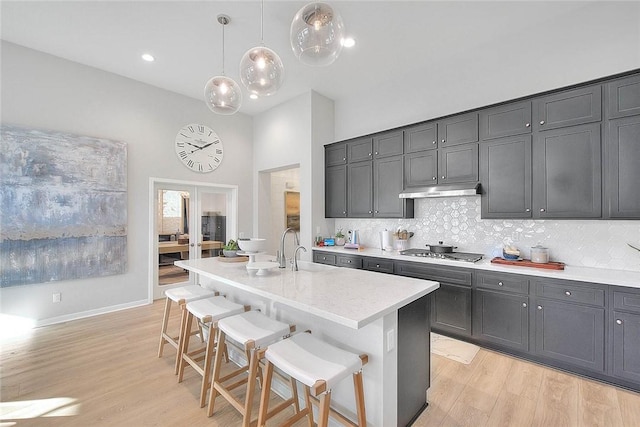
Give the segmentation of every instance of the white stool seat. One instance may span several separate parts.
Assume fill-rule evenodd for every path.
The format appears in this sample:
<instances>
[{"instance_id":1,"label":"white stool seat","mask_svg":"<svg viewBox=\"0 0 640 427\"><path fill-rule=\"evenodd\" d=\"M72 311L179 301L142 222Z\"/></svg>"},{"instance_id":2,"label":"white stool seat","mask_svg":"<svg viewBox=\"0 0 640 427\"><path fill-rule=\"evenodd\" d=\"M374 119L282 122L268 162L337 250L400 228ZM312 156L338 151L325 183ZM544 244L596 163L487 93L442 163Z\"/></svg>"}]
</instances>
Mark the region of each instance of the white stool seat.
<instances>
[{"instance_id":1,"label":"white stool seat","mask_svg":"<svg viewBox=\"0 0 640 427\"><path fill-rule=\"evenodd\" d=\"M259 348L290 334L290 326L286 323L278 321L256 311L250 311L244 313L222 319L218 323L218 328L225 333L227 337L243 345L247 344L249 341L253 341L255 348Z\"/></svg>"},{"instance_id":2,"label":"white stool seat","mask_svg":"<svg viewBox=\"0 0 640 427\"><path fill-rule=\"evenodd\" d=\"M333 346L307 333L301 333L271 345L265 351L265 358L290 376L310 387L320 381L325 381L329 390L341 380L362 369L362 360L358 355Z\"/></svg>"},{"instance_id":3,"label":"white stool seat","mask_svg":"<svg viewBox=\"0 0 640 427\"><path fill-rule=\"evenodd\" d=\"M222 296L216 296L204 299L200 299L187 303L186 308L190 312L197 318L202 321L205 317L211 317L207 321L215 322L225 317L243 313L245 310L244 306L228 300Z\"/></svg>"},{"instance_id":4,"label":"white stool seat","mask_svg":"<svg viewBox=\"0 0 640 427\"><path fill-rule=\"evenodd\" d=\"M215 291L204 288L198 285L190 285L182 287L165 290L165 296L175 302L183 301L188 302L193 301L199 299L210 297L215 295Z\"/></svg>"}]
</instances>

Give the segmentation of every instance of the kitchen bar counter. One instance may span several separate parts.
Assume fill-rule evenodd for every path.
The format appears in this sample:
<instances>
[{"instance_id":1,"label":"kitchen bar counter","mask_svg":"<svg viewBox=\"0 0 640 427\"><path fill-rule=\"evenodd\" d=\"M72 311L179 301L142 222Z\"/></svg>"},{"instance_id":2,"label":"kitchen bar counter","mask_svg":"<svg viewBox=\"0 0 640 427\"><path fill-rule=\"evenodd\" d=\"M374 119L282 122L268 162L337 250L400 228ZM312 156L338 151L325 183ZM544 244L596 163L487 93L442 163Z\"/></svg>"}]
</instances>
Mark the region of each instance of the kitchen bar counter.
<instances>
[{"instance_id":1,"label":"kitchen bar counter","mask_svg":"<svg viewBox=\"0 0 640 427\"><path fill-rule=\"evenodd\" d=\"M332 247L314 247L313 250L353 255L372 257L402 261L416 262L447 266L525 275L605 284L636 288L640 288L640 272L632 271L570 266L565 266L565 270L552 270L514 266L509 266L492 264L489 259L484 259L475 263L401 255L396 251L383 251L377 248L349 249L342 247L336 246Z\"/></svg>"},{"instance_id":2,"label":"kitchen bar counter","mask_svg":"<svg viewBox=\"0 0 640 427\"><path fill-rule=\"evenodd\" d=\"M429 330L430 293L439 288L438 282L335 267L300 261L300 271L275 268L263 275L247 270L247 262L223 262L215 258L208 258L174 262L178 266L197 273L200 285L215 290L236 302L249 305L276 319L296 325L298 331L309 329L316 336L328 342L357 353L367 353L370 362L363 368L366 410L369 426L391 427L408 425L426 406L426 393L430 383L430 353ZM355 419L355 407L352 382L345 380L332 390L332 400L338 409ZM273 260L270 256L260 255L256 261ZM279 392L287 393L286 387L275 388Z\"/></svg>"}]
</instances>

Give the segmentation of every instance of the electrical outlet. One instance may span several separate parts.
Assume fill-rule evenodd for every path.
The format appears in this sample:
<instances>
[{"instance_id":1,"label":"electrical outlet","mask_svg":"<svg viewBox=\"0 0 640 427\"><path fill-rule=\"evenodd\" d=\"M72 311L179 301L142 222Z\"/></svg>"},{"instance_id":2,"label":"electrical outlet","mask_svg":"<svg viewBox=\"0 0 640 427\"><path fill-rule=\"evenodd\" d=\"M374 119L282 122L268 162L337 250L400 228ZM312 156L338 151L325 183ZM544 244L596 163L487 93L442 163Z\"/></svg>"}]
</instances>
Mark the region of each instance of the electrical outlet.
<instances>
[{"instance_id":1,"label":"electrical outlet","mask_svg":"<svg viewBox=\"0 0 640 427\"><path fill-rule=\"evenodd\" d=\"M57 303L61 302L61 293L53 293L53 303Z\"/></svg>"},{"instance_id":2,"label":"electrical outlet","mask_svg":"<svg viewBox=\"0 0 640 427\"><path fill-rule=\"evenodd\" d=\"M394 329L390 329L392 330L387 331L387 352L388 352L392 351L395 347L395 340L394 333Z\"/></svg>"}]
</instances>

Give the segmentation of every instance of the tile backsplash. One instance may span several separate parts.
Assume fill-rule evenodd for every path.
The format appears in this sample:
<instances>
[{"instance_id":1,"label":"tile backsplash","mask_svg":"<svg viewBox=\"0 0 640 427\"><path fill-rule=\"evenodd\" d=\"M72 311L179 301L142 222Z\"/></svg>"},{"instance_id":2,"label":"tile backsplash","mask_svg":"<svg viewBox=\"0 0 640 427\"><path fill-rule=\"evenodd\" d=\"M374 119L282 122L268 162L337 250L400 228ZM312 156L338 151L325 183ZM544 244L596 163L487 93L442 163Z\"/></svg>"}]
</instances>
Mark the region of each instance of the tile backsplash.
<instances>
[{"instance_id":1,"label":"tile backsplash","mask_svg":"<svg viewBox=\"0 0 640 427\"><path fill-rule=\"evenodd\" d=\"M380 247L379 231L405 229L416 233L410 240L410 248L421 248L430 243L435 244L441 241L458 247L457 251L481 253L490 259L507 243L519 248L525 258L530 258L530 247L540 244L549 248L550 260L563 262L567 265L625 270L640 271L640 252L629 247L627 243L640 248L640 221L622 220L497 220L481 219L480 196L464 197L425 199L415 199L415 219L335 219L336 230L341 228L346 236L349 230L359 230L361 243L366 246Z\"/></svg>"}]
</instances>

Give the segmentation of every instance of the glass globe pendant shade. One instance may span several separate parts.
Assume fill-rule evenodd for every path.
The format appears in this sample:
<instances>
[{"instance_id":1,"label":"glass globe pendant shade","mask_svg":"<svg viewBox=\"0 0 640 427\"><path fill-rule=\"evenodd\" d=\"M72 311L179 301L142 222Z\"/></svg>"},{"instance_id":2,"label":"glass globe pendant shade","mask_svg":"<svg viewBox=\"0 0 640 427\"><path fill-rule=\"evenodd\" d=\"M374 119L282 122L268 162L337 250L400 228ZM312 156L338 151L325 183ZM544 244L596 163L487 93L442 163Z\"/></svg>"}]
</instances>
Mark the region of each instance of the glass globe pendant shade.
<instances>
[{"instance_id":1,"label":"glass globe pendant shade","mask_svg":"<svg viewBox=\"0 0 640 427\"><path fill-rule=\"evenodd\" d=\"M204 92L206 104L214 113L224 115L232 115L238 111L242 102L242 92L240 86L231 78L222 75L211 78L205 86Z\"/></svg>"},{"instance_id":2,"label":"glass globe pendant shade","mask_svg":"<svg viewBox=\"0 0 640 427\"><path fill-rule=\"evenodd\" d=\"M342 51L344 34L344 26L341 16L330 5L323 3L311 3L300 9L295 16L292 22L290 32L290 41L295 56L304 64L314 66L326 66L332 64L338 57Z\"/></svg>"},{"instance_id":3,"label":"glass globe pendant shade","mask_svg":"<svg viewBox=\"0 0 640 427\"><path fill-rule=\"evenodd\" d=\"M259 97L272 95L282 86L284 78L284 66L279 56L272 50L264 46L259 46L251 49L246 52L240 62L240 75L242 83L250 93Z\"/></svg>"}]
</instances>

